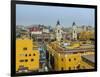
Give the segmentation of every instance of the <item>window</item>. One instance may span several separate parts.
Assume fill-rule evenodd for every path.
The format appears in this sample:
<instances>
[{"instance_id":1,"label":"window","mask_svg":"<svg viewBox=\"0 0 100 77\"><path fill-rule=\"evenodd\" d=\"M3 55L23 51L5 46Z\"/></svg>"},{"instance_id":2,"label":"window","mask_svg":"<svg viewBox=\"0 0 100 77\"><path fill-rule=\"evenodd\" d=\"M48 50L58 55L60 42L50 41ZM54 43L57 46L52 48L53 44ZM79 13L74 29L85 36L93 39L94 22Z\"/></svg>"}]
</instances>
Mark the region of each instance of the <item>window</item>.
<instances>
[{"instance_id":1,"label":"window","mask_svg":"<svg viewBox=\"0 0 100 77\"><path fill-rule=\"evenodd\" d=\"M60 31L61 30L58 30L58 34Z\"/></svg>"},{"instance_id":2,"label":"window","mask_svg":"<svg viewBox=\"0 0 100 77\"><path fill-rule=\"evenodd\" d=\"M28 62L27 58L25 61L26 62Z\"/></svg>"},{"instance_id":3,"label":"window","mask_svg":"<svg viewBox=\"0 0 100 77\"><path fill-rule=\"evenodd\" d=\"M77 69L80 69L80 64L78 64Z\"/></svg>"},{"instance_id":4,"label":"window","mask_svg":"<svg viewBox=\"0 0 100 77\"><path fill-rule=\"evenodd\" d=\"M23 50L27 50L26 46L25 48L24 46Z\"/></svg>"},{"instance_id":5,"label":"window","mask_svg":"<svg viewBox=\"0 0 100 77\"><path fill-rule=\"evenodd\" d=\"M75 34L75 31L74 32Z\"/></svg>"},{"instance_id":6,"label":"window","mask_svg":"<svg viewBox=\"0 0 100 77\"><path fill-rule=\"evenodd\" d=\"M31 54L28 55L31 56Z\"/></svg>"},{"instance_id":7,"label":"window","mask_svg":"<svg viewBox=\"0 0 100 77\"><path fill-rule=\"evenodd\" d=\"M20 60L20 62L24 62L24 60Z\"/></svg>"},{"instance_id":8,"label":"window","mask_svg":"<svg viewBox=\"0 0 100 77\"><path fill-rule=\"evenodd\" d=\"M63 61L63 57L61 60Z\"/></svg>"},{"instance_id":9,"label":"window","mask_svg":"<svg viewBox=\"0 0 100 77\"><path fill-rule=\"evenodd\" d=\"M69 67L69 70L71 70L71 67Z\"/></svg>"},{"instance_id":10,"label":"window","mask_svg":"<svg viewBox=\"0 0 100 77\"><path fill-rule=\"evenodd\" d=\"M62 70L64 70L63 66L61 69Z\"/></svg>"},{"instance_id":11,"label":"window","mask_svg":"<svg viewBox=\"0 0 100 77\"><path fill-rule=\"evenodd\" d=\"M31 59L31 61L34 61L34 59Z\"/></svg>"},{"instance_id":12,"label":"window","mask_svg":"<svg viewBox=\"0 0 100 77\"><path fill-rule=\"evenodd\" d=\"M76 60L76 58L73 59Z\"/></svg>"},{"instance_id":13,"label":"window","mask_svg":"<svg viewBox=\"0 0 100 77\"><path fill-rule=\"evenodd\" d=\"M71 61L71 59L68 60Z\"/></svg>"},{"instance_id":14,"label":"window","mask_svg":"<svg viewBox=\"0 0 100 77\"><path fill-rule=\"evenodd\" d=\"M82 52L78 52L80 53L84 53L83 50Z\"/></svg>"},{"instance_id":15,"label":"window","mask_svg":"<svg viewBox=\"0 0 100 77\"><path fill-rule=\"evenodd\" d=\"M35 54L32 55L35 56Z\"/></svg>"},{"instance_id":16,"label":"window","mask_svg":"<svg viewBox=\"0 0 100 77\"><path fill-rule=\"evenodd\" d=\"M27 56L27 54L24 55Z\"/></svg>"}]
</instances>

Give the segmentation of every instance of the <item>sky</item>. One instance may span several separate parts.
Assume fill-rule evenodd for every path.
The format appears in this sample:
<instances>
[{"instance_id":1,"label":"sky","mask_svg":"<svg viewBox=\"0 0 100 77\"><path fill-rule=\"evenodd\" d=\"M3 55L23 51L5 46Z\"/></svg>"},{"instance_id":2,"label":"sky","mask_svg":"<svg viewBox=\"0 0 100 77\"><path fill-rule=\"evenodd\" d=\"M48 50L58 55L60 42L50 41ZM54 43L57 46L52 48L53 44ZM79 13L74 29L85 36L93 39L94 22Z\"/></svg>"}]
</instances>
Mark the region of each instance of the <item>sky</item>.
<instances>
[{"instance_id":1,"label":"sky","mask_svg":"<svg viewBox=\"0 0 100 77\"><path fill-rule=\"evenodd\" d=\"M17 4L16 7L16 25L21 25L28 26L34 24L43 24L47 26L55 26L57 22L58 19L60 21L60 25L62 25L64 27L68 27L72 26L72 23L75 22L77 26L78 25L80 26L83 25L87 25L94 26L94 22L95 24L94 19L95 21L94 17L95 19L94 14L95 16L94 12L95 13L94 9L90 8L82 8L70 7L66 7L50 6L51 7L47 6L33 5Z\"/></svg>"}]
</instances>

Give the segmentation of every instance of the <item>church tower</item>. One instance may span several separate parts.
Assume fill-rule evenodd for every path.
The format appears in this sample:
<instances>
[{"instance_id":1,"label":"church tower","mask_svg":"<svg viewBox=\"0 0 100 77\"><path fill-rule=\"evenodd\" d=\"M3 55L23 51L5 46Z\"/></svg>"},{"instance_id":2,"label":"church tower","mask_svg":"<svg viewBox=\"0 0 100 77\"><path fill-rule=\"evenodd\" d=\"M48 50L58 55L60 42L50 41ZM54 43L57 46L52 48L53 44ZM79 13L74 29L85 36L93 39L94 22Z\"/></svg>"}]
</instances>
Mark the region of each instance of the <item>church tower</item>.
<instances>
[{"instance_id":1,"label":"church tower","mask_svg":"<svg viewBox=\"0 0 100 77\"><path fill-rule=\"evenodd\" d=\"M72 27L72 38L73 40L77 40L77 27L75 23L76 22L73 22Z\"/></svg>"},{"instance_id":2,"label":"church tower","mask_svg":"<svg viewBox=\"0 0 100 77\"><path fill-rule=\"evenodd\" d=\"M55 32L56 40L60 42L62 38L62 28L60 24L60 21L58 20L56 25Z\"/></svg>"}]
</instances>

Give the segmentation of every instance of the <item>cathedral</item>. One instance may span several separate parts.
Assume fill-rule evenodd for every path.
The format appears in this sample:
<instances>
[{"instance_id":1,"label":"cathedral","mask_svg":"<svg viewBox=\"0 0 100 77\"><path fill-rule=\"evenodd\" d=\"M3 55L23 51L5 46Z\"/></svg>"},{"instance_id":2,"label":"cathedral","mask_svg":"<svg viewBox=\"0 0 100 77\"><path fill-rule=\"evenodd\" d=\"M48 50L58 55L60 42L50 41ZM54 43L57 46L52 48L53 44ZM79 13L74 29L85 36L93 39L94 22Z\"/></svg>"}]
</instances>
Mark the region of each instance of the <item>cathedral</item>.
<instances>
[{"instance_id":1,"label":"cathedral","mask_svg":"<svg viewBox=\"0 0 100 77\"><path fill-rule=\"evenodd\" d=\"M73 22L72 27L72 38L73 40L77 40L77 27L75 23L76 22Z\"/></svg>"},{"instance_id":2,"label":"cathedral","mask_svg":"<svg viewBox=\"0 0 100 77\"><path fill-rule=\"evenodd\" d=\"M62 37L62 31L63 33L62 28L60 24L60 21L58 20L56 25L55 32L56 39L59 43L61 41Z\"/></svg>"}]
</instances>

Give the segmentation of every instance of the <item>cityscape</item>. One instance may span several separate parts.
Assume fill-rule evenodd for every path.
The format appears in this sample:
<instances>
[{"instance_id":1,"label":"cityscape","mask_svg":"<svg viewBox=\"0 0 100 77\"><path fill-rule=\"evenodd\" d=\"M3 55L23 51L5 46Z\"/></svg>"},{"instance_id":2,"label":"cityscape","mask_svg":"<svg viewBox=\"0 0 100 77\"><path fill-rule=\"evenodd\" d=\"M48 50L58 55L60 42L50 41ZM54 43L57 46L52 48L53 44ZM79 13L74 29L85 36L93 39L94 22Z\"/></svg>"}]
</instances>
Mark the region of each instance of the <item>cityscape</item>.
<instances>
[{"instance_id":1,"label":"cityscape","mask_svg":"<svg viewBox=\"0 0 100 77\"><path fill-rule=\"evenodd\" d=\"M93 25L89 25L77 24L79 22L73 21L71 21L70 26L65 26L69 24L64 25L62 21L64 20L60 19L57 19L53 22L55 22L55 25L48 24L42 23L28 25L26 26L22 24L20 25L16 24L16 73L21 73L38 72L42 72L59 71L77 70L84 69L94 69L95 67L95 28ZM67 24L67 21L66 22Z\"/></svg>"}]
</instances>

